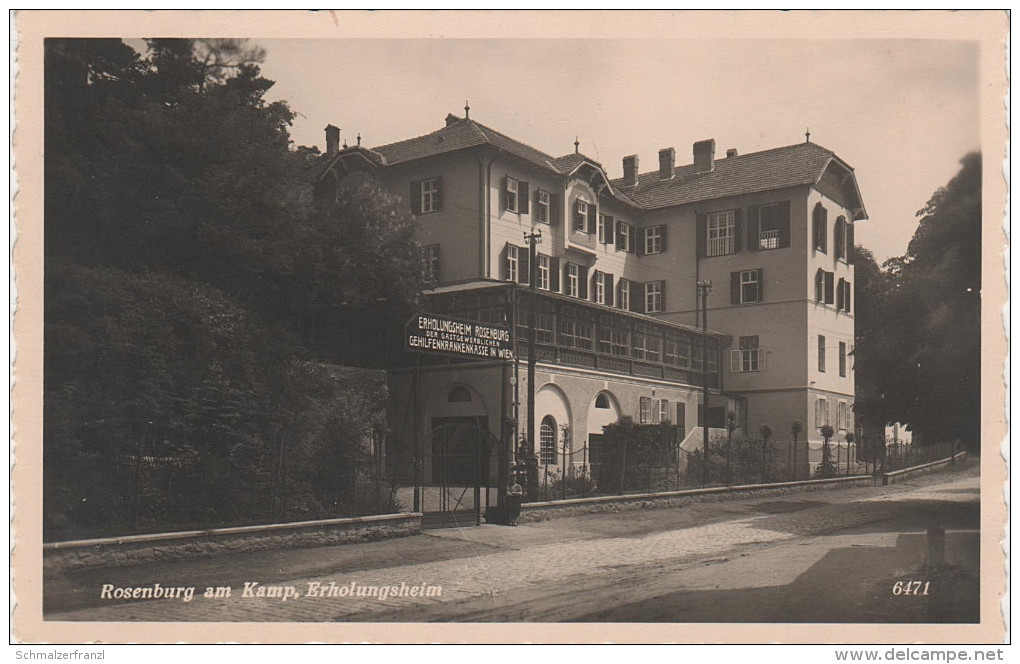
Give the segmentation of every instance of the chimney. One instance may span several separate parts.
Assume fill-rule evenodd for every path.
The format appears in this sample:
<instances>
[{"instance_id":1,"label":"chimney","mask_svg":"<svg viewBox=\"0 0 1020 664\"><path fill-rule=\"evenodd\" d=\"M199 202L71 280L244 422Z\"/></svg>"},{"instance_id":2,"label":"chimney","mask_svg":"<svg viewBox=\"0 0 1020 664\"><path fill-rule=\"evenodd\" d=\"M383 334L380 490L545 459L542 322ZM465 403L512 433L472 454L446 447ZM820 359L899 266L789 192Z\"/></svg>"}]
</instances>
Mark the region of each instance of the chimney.
<instances>
[{"instance_id":1,"label":"chimney","mask_svg":"<svg viewBox=\"0 0 1020 664\"><path fill-rule=\"evenodd\" d=\"M660 179L670 179L674 176L675 170L675 149L671 147L659 150L659 173Z\"/></svg>"},{"instance_id":2,"label":"chimney","mask_svg":"<svg viewBox=\"0 0 1020 664\"><path fill-rule=\"evenodd\" d=\"M624 184L627 186L636 186L638 182L638 177L639 159L637 155L623 157Z\"/></svg>"},{"instance_id":3,"label":"chimney","mask_svg":"<svg viewBox=\"0 0 1020 664\"><path fill-rule=\"evenodd\" d=\"M714 165L715 143L714 139L708 139L694 143L693 148L694 166L695 172L700 173L714 171Z\"/></svg>"},{"instance_id":4,"label":"chimney","mask_svg":"<svg viewBox=\"0 0 1020 664\"><path fill-rule=\"evenodd\" d=\"M325 128L326 144L326 152L327 156L332 157L338 153L340 140L340 128L330 124Z\"/></svg>"},{"instance_id":5,"label":"chimney","mask_svg":"<svg viewBox=\"0 0 1020 664\"><path fill-rule=\"evenodd\" d=\"M445 126L448 127L454 124L460 120L460 118L451 113L446 116L445 122Z\"/></svg>"},{"instance_id":6,"label":"chimney","mask_svg":"<svg viewBox=\"0 0 1020 664\"><path fill-rule=\"evenodd\" d=\"M731 149L727 149L726 156L728 158L732 158L738 156L738 151L734 148L729 148Z\"/></svg>"}]
</instances>

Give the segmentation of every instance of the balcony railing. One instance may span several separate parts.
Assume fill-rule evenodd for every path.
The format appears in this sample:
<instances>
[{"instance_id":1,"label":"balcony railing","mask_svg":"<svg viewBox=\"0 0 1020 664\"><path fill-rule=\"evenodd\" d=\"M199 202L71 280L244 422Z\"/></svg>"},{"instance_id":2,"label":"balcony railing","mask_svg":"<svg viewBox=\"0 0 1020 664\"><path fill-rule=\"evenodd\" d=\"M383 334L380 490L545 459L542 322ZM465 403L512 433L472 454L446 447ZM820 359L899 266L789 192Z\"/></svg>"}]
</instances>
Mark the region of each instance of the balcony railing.
<instances>
[{"instance_id":1,"label":"balcony railing","mask_svg":"<svg viewBox=\"0 0 1020 664\"><path fill-rule=\"evenodd\" d=\"M759 235L759 250L766 250L779 248L779 241L778 230L775 229L771 230L762 230Z\"/></svg>"}]
</instances>

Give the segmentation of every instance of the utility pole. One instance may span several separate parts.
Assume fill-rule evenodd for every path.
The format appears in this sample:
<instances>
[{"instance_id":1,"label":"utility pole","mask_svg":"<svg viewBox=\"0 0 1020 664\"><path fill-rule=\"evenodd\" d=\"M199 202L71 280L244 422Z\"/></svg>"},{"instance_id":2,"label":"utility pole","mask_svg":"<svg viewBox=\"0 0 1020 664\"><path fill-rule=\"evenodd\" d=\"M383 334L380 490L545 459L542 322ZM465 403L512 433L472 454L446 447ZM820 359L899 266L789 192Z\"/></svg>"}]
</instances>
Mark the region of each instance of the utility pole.
<instances>
[{"instance_id":1,"label":"utility pole","mask_svg":"<svg viewBox=\"0 0 1020 664\"><path fill-rule=\"evenodd\" d=\"M703 398L702 413L703 435L704 485L708 485L710 481L709 452L709 397L707 352L708 348L707 339L707 299L712 287L712 282L708 280L699 280L697 284L698 292L701 298L702 316L702 366Z\"/></svg>"},{"instance_id":2,"label":"utility pole","mask_svg":"<svg viewBox=\"0 0 1020 664\"><path fill-rule=\"evenodd\" d=\"M537 274L537 264L536 245L541 243L542 239L541 228L536 232L524 233L525 242L528 246L529 256L529 300L527 328L528 332L528 348L527 371L528 390L527 399L527 437L530 447L530 454L535 454L535 372L536 358L535 345Z\"/></svg>"}]
</instances>

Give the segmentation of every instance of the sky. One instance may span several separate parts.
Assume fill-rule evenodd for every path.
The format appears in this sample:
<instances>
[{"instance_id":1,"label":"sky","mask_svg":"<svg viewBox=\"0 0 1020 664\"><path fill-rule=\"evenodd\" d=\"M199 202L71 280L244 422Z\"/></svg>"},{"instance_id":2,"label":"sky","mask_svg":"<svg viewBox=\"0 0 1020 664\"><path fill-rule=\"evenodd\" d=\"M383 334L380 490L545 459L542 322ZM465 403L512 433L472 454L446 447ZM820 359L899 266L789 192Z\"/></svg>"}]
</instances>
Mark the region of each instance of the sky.
<instances>
[{"instance_id":1,"label":"sky","mask_svg":"<svg viewBox=\"0 0 1020 664\"><path fill-rule=\"evenodd\" d=\"M959 170L959 159L980 147L978 43L966 41L904 40L743 40L353 39L256 40L267 52L262 74L277 82L268 97L286 100L298 114L291 132L296 144L324 146L324 126L335 123L351 145L359 132L368 148L441 129L448 113L462 114L468 100L473 119L556 157L572 152L576 135L583 153L603 163L612 178L622 176L621 158L637 153L643 171L656 170L658 150L674 146L679 164L691 163L693 142L714 137L718 156L735 147L741 154L802 142L809 127L812 141L833 151L854 168L869 217L857 226L856 239L882 260L904 254L917 223L915 212Z\"/></svg>"}]
</instances>

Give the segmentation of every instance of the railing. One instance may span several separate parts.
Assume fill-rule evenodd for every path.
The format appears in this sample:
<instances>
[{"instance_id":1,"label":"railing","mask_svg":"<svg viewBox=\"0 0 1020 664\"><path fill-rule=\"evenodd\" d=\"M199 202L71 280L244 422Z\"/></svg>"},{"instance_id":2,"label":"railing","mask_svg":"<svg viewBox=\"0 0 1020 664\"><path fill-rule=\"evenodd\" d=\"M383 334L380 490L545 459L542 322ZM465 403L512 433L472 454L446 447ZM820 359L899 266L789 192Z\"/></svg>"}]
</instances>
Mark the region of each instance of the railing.
<instances>
[{"instance_id":1,"label":"railing","mask_svg":"<svg viewBox=\"0 0 1020 664\"><path fill-rule=\"evenodd\" d=\"M778 230L772 229L774 230L764 230L759 233L759 250L778 249L779 236L778 238Z\"/></svg>"},{"instance_id":2,"label":"railing","mask_svg":"<svg viewBox=\"0 0 1020 664\"><path fill-rule=\"evenodd\" d=\"M714 256L727 255L735 252L735 236L727 236L725 237L709 239L708 248L708 256Z\"/></svg>"}]
</instances>

